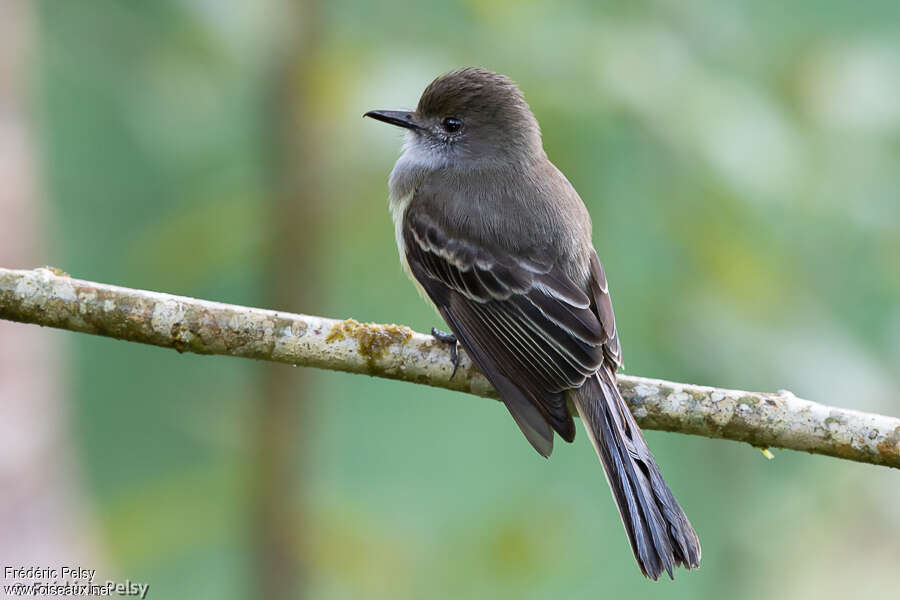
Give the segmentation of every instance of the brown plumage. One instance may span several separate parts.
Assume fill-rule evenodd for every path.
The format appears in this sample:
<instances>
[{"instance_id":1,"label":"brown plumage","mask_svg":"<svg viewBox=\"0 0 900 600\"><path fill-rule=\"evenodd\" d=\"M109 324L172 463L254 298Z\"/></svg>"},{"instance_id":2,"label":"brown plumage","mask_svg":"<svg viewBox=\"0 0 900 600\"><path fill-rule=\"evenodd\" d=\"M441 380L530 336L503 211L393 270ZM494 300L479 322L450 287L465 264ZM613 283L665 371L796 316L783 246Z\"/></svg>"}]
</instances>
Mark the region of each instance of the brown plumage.
<instances>
[{"instance_id":1,"label":"brown plumage","mask_svg":"<svg viewBox=\"0 0 900 600\"><path fill-rule=\"evenodd\" d=\"M572 399L599 456L640 569L653 580L679 566L699 567L700 546L692 527L662 477L638 427L616 387L616 371L621 363L621 351L606 276L592 245L590 217L574 188L543 152L538 124L517 86L505 76L476 68L465 68L439 77L426 88L415 111L372 111L366 115L410 130L404 152L390 176L391 206L397 240L404 266L440 313L457 339L495 388L527 440L544 457L552 452L554 432L570 443L576 432L567 401Z\"/></svg>"}]
</instances>

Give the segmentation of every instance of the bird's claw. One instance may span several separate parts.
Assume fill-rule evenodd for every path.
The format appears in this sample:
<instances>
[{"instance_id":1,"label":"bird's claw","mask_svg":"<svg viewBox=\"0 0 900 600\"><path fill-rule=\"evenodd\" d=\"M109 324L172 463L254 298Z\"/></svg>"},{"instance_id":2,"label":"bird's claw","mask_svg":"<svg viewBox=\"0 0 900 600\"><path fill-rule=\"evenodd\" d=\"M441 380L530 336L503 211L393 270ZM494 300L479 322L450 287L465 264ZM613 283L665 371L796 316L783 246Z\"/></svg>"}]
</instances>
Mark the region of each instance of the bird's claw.
<instances>
[{"instance_id":1,"label":"bird's claw","mask_svg":"<svg viewBox=\"0 0 900 600\"><path fill-rule=\"evenodd\" d=\"M451 333L442 331L432 327L431 329L431 333L433 337L442 343L449 345L450 356L453 367L450 379L454 377L459 365L459 359L457 347L458 339Z\"/></svg>"}]
</instances>

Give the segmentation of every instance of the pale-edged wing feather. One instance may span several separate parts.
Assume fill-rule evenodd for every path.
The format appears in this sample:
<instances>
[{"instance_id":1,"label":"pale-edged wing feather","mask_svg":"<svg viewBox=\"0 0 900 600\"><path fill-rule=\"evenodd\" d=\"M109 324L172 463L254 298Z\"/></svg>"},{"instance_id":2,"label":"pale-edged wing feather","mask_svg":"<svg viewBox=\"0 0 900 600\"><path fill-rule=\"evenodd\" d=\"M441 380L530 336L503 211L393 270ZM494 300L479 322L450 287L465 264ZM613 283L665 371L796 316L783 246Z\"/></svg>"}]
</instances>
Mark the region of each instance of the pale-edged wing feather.
<instances>
[{"instance_id":1,"label":"pale-edged wing feather","mask_svg":"<svg viewBox=\"0 0 900 600\"><path fill-rule=\"evenodd\" d=\"M552 445L552 432L541 427L539 421L548 422L567 442L574 438L574 425L565 400L565 391L580 386L604 361L606 354L603 348L610 336L594 312L591 298L564 273L559 265L549 264L534 256L513 256L498 249L480 247L470 241L449 235L425 216L408 213L404 227L404 245L410 270L431 298L463 346L495 386L526 435L539 452L546 453L548 440ZM522 422L528 423L531 431L525 431ZM536 432L540 440L531 439Z\"/></svg>"}]
</instances>

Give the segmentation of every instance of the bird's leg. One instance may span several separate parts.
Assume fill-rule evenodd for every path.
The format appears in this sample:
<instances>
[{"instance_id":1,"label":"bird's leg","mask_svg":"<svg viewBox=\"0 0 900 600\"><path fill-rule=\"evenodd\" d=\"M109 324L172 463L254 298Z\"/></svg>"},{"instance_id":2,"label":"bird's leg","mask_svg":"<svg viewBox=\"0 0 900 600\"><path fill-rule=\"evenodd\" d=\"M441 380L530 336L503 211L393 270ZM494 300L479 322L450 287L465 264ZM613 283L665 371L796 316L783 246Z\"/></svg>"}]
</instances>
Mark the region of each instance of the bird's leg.
<instances>
[{"instance_id":1,"label":"bird's leg","mask_svg":"<svg viewBox=\"0 0 900 600\"><path fill-rule=\"evenodd\" d=\"M459 364L459 358L457 348L458 339L451 333L442 331L432 327L431 332L432 336L440 342L449 345L450 357L454 368L450 378L451 380L457 371Z\"/></svg>"}]
</instances>

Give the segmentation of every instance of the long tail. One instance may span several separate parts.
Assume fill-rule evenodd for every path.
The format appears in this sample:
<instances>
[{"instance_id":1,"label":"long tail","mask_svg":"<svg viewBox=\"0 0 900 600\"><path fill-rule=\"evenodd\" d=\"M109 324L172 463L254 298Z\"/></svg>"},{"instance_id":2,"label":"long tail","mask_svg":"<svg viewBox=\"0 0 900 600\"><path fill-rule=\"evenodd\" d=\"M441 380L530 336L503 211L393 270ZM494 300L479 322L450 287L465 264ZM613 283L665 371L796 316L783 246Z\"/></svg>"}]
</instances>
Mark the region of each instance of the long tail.
<instances>
[{"instance_id":1,"label":"long tail","mask_svg":"<svg viewBox=\"0 0 900 600\"><path fill-rule=\"evenodd\" d=\"M656 581L664 569L673 579L673 568L682 565L690 570L699 566L701 550L698 538L687 518L661 475L641 432L618 390L613 373L604 367L573 394L576 407L601 461L634 554L641 570L648 577Z\"/></svg>"}]
</instances>

